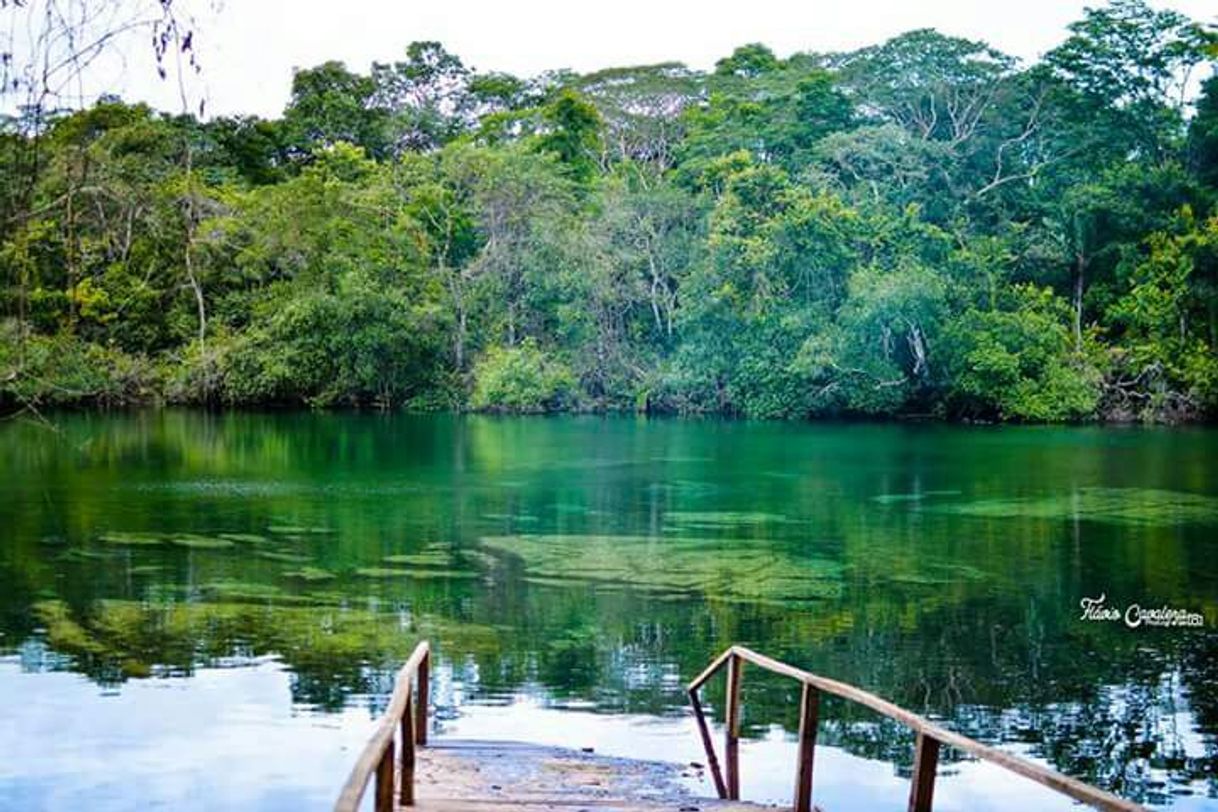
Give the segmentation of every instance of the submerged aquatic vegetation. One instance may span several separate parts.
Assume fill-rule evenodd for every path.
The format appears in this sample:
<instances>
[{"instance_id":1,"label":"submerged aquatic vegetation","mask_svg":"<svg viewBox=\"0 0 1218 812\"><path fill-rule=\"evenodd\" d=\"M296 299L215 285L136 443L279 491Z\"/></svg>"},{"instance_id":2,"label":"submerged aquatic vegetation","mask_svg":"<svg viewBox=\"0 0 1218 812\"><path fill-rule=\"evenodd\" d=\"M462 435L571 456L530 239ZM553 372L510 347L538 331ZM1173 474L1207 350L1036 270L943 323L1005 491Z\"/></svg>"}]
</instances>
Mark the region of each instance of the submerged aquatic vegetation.
<instances>
[{"instance_id":1,"label":"submerged aquatic vegetation","mask_svg":"<svg viewBox=\"0 0 1218 812\"><path fill-rule=\"evenodd\" d=\"M215 550L231 548L235 546L232 541L221 538L192 534L176 534L169 539L171 544L192 549Z\"/></svg>"},{"instance_id":2,"label":"submerged aquatic vegetation","mask_svg":"<svg viewBox=\"0 0 1218 812\"><path fill-rule=\"evenodd\" d=\"M922 501L927 498L957 496L961 495L961 490L928 490L908 493L884 494L873 496L872 501L882 504L891 504Z\"/></svg>"},{"instance_id":3,"label":"submerged aquatic vegetation","mask_svg":"<svg viewBox=\"0 0 1218 812\"><path fill-rule=\"evenodd\" d=\"M284 563L301 564L306 563L312 560L309 556L300 554L275 550L255 550L252 554L258 557L269 560Z\"/></svg>"},{"instance_id":4,"label":"submerged aquatic vegetation","mask_svg":"<svg viewBox=\"0 0 1218 812\"><path fill-rule=\"evenodd\" d=\"M65 551L56 556L57 560L64 561L92 561L112 559L116 556L116 551L100 550L94 550L78 548L74 548Z\"/></svg>"},{"instance_id":5,"label":"submerged aquatic vegetation","mask_svg":"<svg viewBox=\"0 0 1218 812\"><path fill-rule=\"evenodd\" d=\"M365 567L354 570L353 574L358 577L367 578L393 578L407 575L408 571L387 567Z\"/></svg>"},{"instance_id":6,"label":"submerged aquatic vegetation","mask_svg":"<svg viewBox=\"0 0 1218 812\"><path fill-rule=\"evenodd\" d=\"M941 506L936 510L960 515L993 518L1030 518L1052 520L1085 520L1137 526L1158 526L1191 523L1218 523L1218 498L1183 492L1152 489L1091 487L1055 495L1027 498L988 499Z\"/></svg>"},{"instance_id":7,"label":"submerged aquatic vegetation","mask_svg":"<svg viewBox=\"0 0 1218 812\"><path fill-rule=\"evenodd\" d=\"M233 580L216 580L203 585L200 590L209 600L231 603L245 603L293 606L333 606L342 602L342 595L311 591L306 594L300 594L286 590L273 584Z\"/></svg>"},{"instance_id":8,"label":"submerged aquatic vegetation","mask_svg":"<svg viewBox=\"0 0 1218 812\"><path fill-rule=\"evenodd\" d=\"M261 544L268 543L272 540L266 536L256 534L244 533L216 533L217 538L243 544Z\"/></svg>"},{"instance_id":9,"label":"submerged aquatic vegetation","mask_svg":"<svg viewBox=\"0 0 1218 812\"><path fill-rule=\"evenodd\" d=\"M788 521L786 515L762 512L702 511L669 511L664 514L665 522L690 525L747 525L784 523Z\"/></svg>"},{"instance_id":10,"label":"submerged aquatic vegetation","mask_svg":"<svg viewBox=\"0 0 1218 812\"><path fill-rule=\"evenodd\" d=\"M280 587L270 584L229 580L218 580L204 584L201 588L202 593L212 599L239 601L251 600L258 602L283 598L287 594Z\"/></svg>"},{"instance_id":11,"label":"submerged aquatic vegetation","mask_svg":"<svg viewBox=\"0 0 1218 812\"><path fill-rule=\"evenodd\" d=\"M602 535L519 535L482 538L483 544L491 550L520 557L524 564L527 578L548 581L578 581L664 593L701 592L711 598L765 602L794 602L835 597L840 594L843 570L841 564L824 558L795 556L753 539L719 539Z\"/></svg>"},{"instance_id":12,"label":"submerged aquatic vegetation","mask_svg":"<svg viewBox=\"0 0 1218 812\"><path fill-rule=\"evenodd\" d=\"M306 566L296 570L282 572L283 577L298 580L309 582L316 582L336 579L336 574L322 568Z\"/></svg>"},{"instance_id":13,"label":"submerged aquatic vegetation","mask_svg":"<svg viewBox=\"0 0 1218 812\"><path fill-rule=\"evenodd\" d=\"M102 543L123 546L159 546L167 540L164 535L141 532L115 532L111 531L98 536L97 540Z\"/></svg>"},{"instance_id":14,"label":"submerged aquatic vegetation","mask_svg":"<svg viewBox=\"0 0 1218 812\"><path fill-rule=\"evenodd\" d=\"M418 566L423 567L450 566L452 562L452 556L445 550L432 547L417 553L387 555L382 560L386 563Z\"/></svg>"},{"instance_id":15,"label":"submerged aquatic vegetation","mask_svg":"<svg viewBox=\"0 0 1218 812\"><path fill-rule=\"evenodd\" d=\"M474 579L479 577L477 573L455 570L414 569L410 570L387 567L365 567L354 570L353 574L359 577L384 579L397 577L423 580L434 579L451 579L455 580Z\"/></svg>"},{"instance_id":16,"label":"submerged aquatic vegetation","mask_svg":"<svg viewBox=\"0 0 1218 812\"><path fill-rule=\"evenodd\" d=\"M269 533L277 535L325 535L335 533L334 529L328 527L316 526L284 525L272 525L266 529Z\"/></svg>"}]
</instances>

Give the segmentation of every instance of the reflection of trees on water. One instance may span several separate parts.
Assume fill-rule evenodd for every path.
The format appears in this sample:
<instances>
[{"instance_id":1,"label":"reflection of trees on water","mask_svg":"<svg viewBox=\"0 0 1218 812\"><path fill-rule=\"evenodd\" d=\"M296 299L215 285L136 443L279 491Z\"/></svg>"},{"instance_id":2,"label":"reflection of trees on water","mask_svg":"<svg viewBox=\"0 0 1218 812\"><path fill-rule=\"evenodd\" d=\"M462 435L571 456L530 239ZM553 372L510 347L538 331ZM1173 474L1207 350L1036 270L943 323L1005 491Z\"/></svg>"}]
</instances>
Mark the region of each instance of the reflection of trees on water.
<instances>
[{"instance_id":1,"label":"reflection of trees on water","mask_svg":"<svg viewBox=\"0 0 1218 812\"><path fill-rule=\"evenodd\" d=\"M487 626L420 615L404 630L398 614L337 607L284 607L241 604L154 604L98 600L79 611L60 601L42 601L33 606L39 636L70 660L47 659L46 668L69 667L107 685L135 678L190 674L201 666L236 665L274 654L289 668L294 702L337 710L354 700L378 709L390 692L395 671L417 637L428 636L440 642L439 660L470 699L490 699L524 690L542 690L549 702L592 701L598 711L667 714L684 713L683 681L705 664L706 639L723 608L577 590L550 590L520 618L527 633L502 634ZM1218 637L1206 632L1127 640L1120 633L1082 659L1078 640L1046 645L994 649L968 626L945 626L928 617L926 630L858 630L796 651L789 642L778 654L834 677L854 682L984 742L1021 744L1059 770L1143 802L1159 803L1190 786L1214 795L1218 767L1213 690ZM822 707L821 742L909 770L913 739L904 727L844 701L827 698ZM746 666L744 735L762 736L775 724L792 734L798 727L798 685ZM752 614L745 625L762 641L783 618L780 610ZM711 710L722 708L722 687L716 679L706 689ZM1037 670L1052 686L1030 680L1032 656ZM630 621L642 612L647 622ZM959 757L948 751L945 764Z\"/></svg>"},{"instance_id":2,"label":"reflection of trees on water","mask_svg":"<svg viewBox=\"0 0 1218 812\"><path fill-rule=\"evenodd\" d=\"M929 474L905 475L941 451L886 432L872 445L855 428L852 464L789 478L756 476L757 471L784 471L800 440L790 429L751 428L745 448L734 425L706 432L689 423L662 425L643 474L621 464L622 440L609 427L579 434L581 457L568 459L564 422L452 421L417 426L378 419L304 418L166 414L68 426L68 455L40 436L0 459L0 475L17 483L0 515L12 519L0 566L0 646L14 651L37 639L68 658L46 657L35 668L72 668L105 685L276 656L288 666L294 701L333 710L355 701L375 709L387 698L395 670L420 636L432 639L464 696L485 702L532 690L551 703L590 702L597 711L672 715L685 713L684 683L733 642L863 687L985 742L1025 745L1056 768L1139 800L1156 802L1192 784L1218 796L1218 635L1212 630L1137 630L1078 621L1078 597L1103 592L1122 597L1176 596L1213 610L1215 565L1198 557L1206 538L1182 528L1100 528L1043 521L964 519L902 501L885 504L824 496L940 487ZM528 560L479 548L478 533L665 536L668 512L704 511L720 502L743 518L749 508L806 517L806 522L699 527L725 544L715 552L730 569L733 537L763 538L788 560L832 559L833 598L804 601L768 600L722 601L708 587L674 594L644 583L531 582ZM285 582L287 565L232 552L103 548L93 542L99 527L137 531L164 525L191 532L262 529L279 516L326 524L333 535L297 544L336 579L316 585ZM821 741L907 769L913 750L903 728L851 705L826 700ZM427 544L447 545L475 580L352 580L351 571ZM798 727L798 686L750 668L745 673L745 734L763 735L776 723L792 734ZM1001 492L1027 468L1020 447L966 443L953 464L976 472L974 486ZM741 473L671 473L654 459L710 459L723 443L742 455ZM1075 459L1065 445L1053 465L1082 480L1105 467L1100 457ZM1121 470L1170 464L1153 444ZM124 526L111 526L115 493L125 497ZM707 686L710 706L722 709L722 684ZM330 476L335 469L363 472L358 482ZM1192 466L1183 474L1203 479L1209 469Z\"/></svg>"}]
</instances>

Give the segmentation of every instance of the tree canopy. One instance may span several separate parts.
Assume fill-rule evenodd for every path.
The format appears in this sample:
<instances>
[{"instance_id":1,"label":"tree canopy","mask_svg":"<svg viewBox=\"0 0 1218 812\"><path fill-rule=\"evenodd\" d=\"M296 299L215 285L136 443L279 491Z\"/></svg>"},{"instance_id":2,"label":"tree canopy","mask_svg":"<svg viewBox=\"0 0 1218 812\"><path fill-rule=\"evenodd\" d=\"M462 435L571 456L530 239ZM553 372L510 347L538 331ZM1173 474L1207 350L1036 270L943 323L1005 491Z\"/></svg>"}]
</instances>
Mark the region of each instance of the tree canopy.
<instances>
[{"instance_id":1,"label":"tree canopy","mask_svg":"<svg viewBox=\"0 0 1218 812\"><path fill-rule=\"evenodd\" d=\"M783 418L862 414L1018 421L1208 419L1218 411L1218 115L1214 30L1140 0L1114 0L1070 25L1065 41L1028 65L985 44L923 28L850 53L778 55L761 43L742 45L705 73L674 63L520 77L478 71L436 42L412 42L399 60L359 72L335 60L294 72L290 102L279 119L173 116L111 98L30 123L8 120L0 134L3 210L0 224L0 404L168 402L522 410L623 409Z\"/></svg>"}]
</instances>

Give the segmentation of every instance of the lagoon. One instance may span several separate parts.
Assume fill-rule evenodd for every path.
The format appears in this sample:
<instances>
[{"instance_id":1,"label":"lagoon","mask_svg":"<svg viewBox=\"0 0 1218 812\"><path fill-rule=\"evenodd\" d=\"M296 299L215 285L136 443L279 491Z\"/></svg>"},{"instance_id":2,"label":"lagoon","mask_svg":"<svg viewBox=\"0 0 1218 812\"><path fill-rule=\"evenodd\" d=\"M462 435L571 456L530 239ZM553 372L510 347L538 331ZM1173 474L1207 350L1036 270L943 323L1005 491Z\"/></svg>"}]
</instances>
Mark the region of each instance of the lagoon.
<instances>
[{"instance_id":1,"label":"lagoon","mask_svg":"<svg viewBox=\"0 0 1218 812\"><path fill-rule=\"evenodd\" d=\"M0 800L3 807L311 807L329 804L389 691L392 672L422 636L437 648L436 720L441 734L528 739L654 758L698 759L701 751L686 714L683 684L733 641L831 677L860 685L958 730L1155 807L1218 810L1218 430L744 422L616 417L512 417L330 413L225 413L161 410L110 414L74 412L0 424ZM826 702L817 771L817 802L835 810L868 809L892 795L900 805L912 755L911 737L860 710ZM792 685L750 674L745 691L743 794L786 803L798 708ZM991 797L996 775L947 753L936 808L1058 808L1032 787L1007 802ZM1129 626L1122 617L1131 604L1200 614L1202 626ZM1085 618L1081 601L1101 599L1119 615ZM721 686L708 695L721 711Z\"/></svg>"}]
</instances>

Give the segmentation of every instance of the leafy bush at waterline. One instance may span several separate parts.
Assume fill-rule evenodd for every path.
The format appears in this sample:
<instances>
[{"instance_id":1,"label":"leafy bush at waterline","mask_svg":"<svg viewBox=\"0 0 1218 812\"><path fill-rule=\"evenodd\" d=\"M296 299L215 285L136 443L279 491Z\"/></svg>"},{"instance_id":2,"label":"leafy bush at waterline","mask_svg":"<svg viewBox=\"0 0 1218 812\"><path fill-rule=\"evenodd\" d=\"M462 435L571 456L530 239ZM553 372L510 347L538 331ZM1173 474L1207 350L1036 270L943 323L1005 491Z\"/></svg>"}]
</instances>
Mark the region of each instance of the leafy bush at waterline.
<instances>
[{"instance_id":1,"label":"leafy bush at waterline","mask_svg":"<svg viewBox=\"0 0 1218 812\"><path fill-rule=\"evenodd\" d=\"M474 367L474 387L470 405L477 409L495 411L530 412L554 411L575 405L572 396L575 390L575 381L569 369L561 363L546 357L531 340L516 347L495 347L487 351Z\"/></svg>"}]
</instances>

